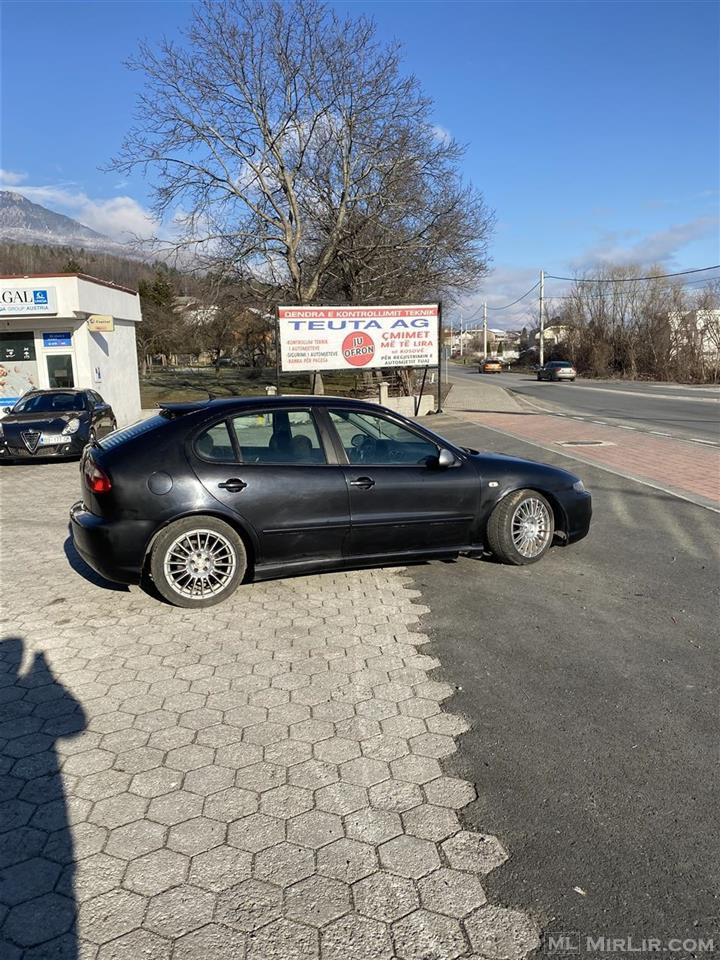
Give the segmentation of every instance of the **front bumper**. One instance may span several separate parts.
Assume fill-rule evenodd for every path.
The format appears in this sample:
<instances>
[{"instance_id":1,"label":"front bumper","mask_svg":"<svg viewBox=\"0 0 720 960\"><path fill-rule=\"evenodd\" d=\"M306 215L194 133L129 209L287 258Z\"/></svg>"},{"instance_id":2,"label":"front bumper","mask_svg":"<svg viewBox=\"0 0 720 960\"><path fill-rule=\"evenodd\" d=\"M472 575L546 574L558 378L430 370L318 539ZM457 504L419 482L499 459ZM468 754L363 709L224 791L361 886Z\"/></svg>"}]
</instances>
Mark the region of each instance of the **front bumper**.
<instances>
[{"instance_id":1,"label":"front bumper","mask_svg":"<svg viewBox=\"0 0 720 960\"><path fill-rule=\"evenodd\" d=\"M90 512L81 500L70 508L70 530L74 546L80 556L90 567L107 580L123 583L139 583L142 577L146 548L152 536L153 526L150 522L137 520L123 521L108 521Z\"/></svg>"},{"instance_id":2,"label":"front bumper","mask_svg":"<svg viewBox=\"0 0 720 960\"><path fill-rule=\"evenodd\" d=\"M81 439L72 435L64 438L58 443L41 443L32 451L27 448L24 443L18 441L14 438L0 438L0 461L29 461L36 460L41 461L47 458L56 458L79 457L87 443L86 437Z\"/></svg>"},{"instance_id":3,"label":"front bumper","mask_svg":"<svg viewBox=\"0 0 720 960\"><path fill-rule=\"evenodd\" d=\"M588 535L592 516L592 495L587 491L578 492L570 489L557 496L566 518L566 544L573 543L582 539Z\"/></svg>"}]
</instances>

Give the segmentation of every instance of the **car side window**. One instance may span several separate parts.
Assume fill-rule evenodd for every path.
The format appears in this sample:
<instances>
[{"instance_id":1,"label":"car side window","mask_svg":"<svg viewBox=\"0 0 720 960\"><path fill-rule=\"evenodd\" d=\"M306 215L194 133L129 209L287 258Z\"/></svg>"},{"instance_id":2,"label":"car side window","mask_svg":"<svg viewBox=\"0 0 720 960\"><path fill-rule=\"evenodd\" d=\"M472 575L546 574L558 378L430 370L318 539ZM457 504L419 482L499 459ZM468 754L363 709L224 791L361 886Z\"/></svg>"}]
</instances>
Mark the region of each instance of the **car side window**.
<instances>
[{"instance_id":1,"label":"car side window","mask_svg":"<svg viewBox=\"0 0 720 960\"><path fill-rule=\"evenodd\" d=\"M295 410L278 410L270 412L247 413L233 417L231 422L242 463L298 465L318 465L327 463L325 455L311 411L307 409Z\"/></svg>"},{"instance_id":2,"label":"car side window","mask_svg":"<svg viewBox=\"0 0 720 960\"><path fill-rule=\"evenodd\" d=\"M435 444L409 429L381 416L353 410L329 409L329 415L339 435L349 461L354 464L385 465L424 464L438 456L438 449Z\"/></svg>"},{"instance_id":3,"label":"car side window","mask_svg":"<svg viewBox=\"0 0 720 960\"><path fill-rule=\"evenodd\" d=\"M195 442L195 450L198 455L207 460L223 462L232 462L236 459L227 423L225 420L207 429L198 436Z\"/></svg>"}]
</instances>

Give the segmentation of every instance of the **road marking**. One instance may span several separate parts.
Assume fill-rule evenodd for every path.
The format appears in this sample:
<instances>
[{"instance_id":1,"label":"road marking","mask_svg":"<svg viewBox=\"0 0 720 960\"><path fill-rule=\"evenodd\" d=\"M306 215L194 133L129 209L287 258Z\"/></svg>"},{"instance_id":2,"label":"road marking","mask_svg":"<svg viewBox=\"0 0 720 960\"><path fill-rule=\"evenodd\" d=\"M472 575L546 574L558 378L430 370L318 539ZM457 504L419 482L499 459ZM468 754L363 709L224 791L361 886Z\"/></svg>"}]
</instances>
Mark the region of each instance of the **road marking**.
<instances>
[{"instance_id":1,"label":"road marking","mask_svg":"<svg viewBox=\"0 0 720 960\"><path fill-rule=\"evenodd\" d=\"M601 392L619 395L625 395L643 399L657 399L678 401L701 402L712 404L720 404L720 398L703 397L676 396L669 394L662 394L650 392L645 392L633 390L622 390L592 386L583 384L577 388L584 391L592 391Z\"/></svg>"},{"instance_id":2,"label":"road marking","mask_svg":"<svg viewBox=\"0 0 720 960\"><path fill-rule=\"evenodd\" d=\"M595 420L591 420L592 423L600 425L607 426L607 424L603 421Z\"/></svg>"},{"instance_id":3,"label":"road marking","mask_svg":"<svg viewBox=\"0 0 720 960\"><path fill-rule=\"evenodd\" d=\"M649 433L655 435L665 437L669 437L673 436L671 434L658 431L650 430Z\"/></svg>"},{"instance_id":4,"label":"road marking","mask_svg":"<svg viewBox=\"0 0 720 960\"><path fill-rule=\"evenodd\" d=\"M720 446L720 443L714 441L698 438L690 438L690 441L707 445Z\"/></svg>"}]
</instances>

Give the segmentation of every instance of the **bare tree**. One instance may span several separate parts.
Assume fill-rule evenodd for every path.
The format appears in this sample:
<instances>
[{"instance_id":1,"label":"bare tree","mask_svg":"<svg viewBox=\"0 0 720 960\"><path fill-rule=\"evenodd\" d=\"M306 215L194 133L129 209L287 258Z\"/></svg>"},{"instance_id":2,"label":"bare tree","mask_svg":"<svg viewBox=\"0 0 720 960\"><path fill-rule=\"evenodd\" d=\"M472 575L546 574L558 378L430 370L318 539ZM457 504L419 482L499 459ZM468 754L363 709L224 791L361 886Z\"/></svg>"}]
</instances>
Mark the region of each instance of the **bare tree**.
<instances>
[{"instance_id":1,"label":"bare tree","mask_svg":"<svg viewBox=\"0 0 720 960\"><path fill-rule=\"evenodd\" d=\"M416 78L401 74L399 47L378 42L373 23L366 18L341 17L318 0L226 0L222 4L206 0L198 7L183 43L163 42L157 50L144 44L131 65L146 75L137 124L128 134L114 168L125 173L139 166L155 175L154 212L161 218L183 212L180 235L172 244L175 250L191 249L204 265L242 282L251 295L262 299L288 297L301 304L341 292L347 300L392 299L405 294L428 297L476 282L486 270L486 249L493 219L476 192L463 185L457 171L463 148L432 126L431 101L422 94Z\"/></svg>"}]
</instances>

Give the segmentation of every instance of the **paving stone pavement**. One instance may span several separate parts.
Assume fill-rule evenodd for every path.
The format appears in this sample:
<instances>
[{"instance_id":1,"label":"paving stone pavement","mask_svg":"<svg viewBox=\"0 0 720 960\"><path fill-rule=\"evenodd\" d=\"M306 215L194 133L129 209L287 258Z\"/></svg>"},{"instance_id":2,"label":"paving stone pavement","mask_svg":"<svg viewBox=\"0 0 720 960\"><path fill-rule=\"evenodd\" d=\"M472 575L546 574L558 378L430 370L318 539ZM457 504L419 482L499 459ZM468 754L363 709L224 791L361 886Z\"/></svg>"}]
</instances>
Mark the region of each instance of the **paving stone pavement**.
<instances>
[{"instance_id":1,"label":"paving stone pavement","mask_svg":"<svg viewBox=\"0 0 720 960\"><path fill-rule=\"evenodd\" d=\"M538 945L538 929L526 915L487 902L481 878L508 858L497 838L464 831L459 814L475 797L475 785L447 774L442 766L469 724L444 708L453 688L431 678L438 661L422 652L427 639L417 626L425 609L400 569L341 573L244 586L230 601L202 612L171 608L137 589L110 589L82 567L67 541L66 515L78 487L75 463L5 468L0 474L2 502L2 594L5 608L0 655L0 943L2 960L382 960L520 960Z\"/></svg>"}]
</instances>

